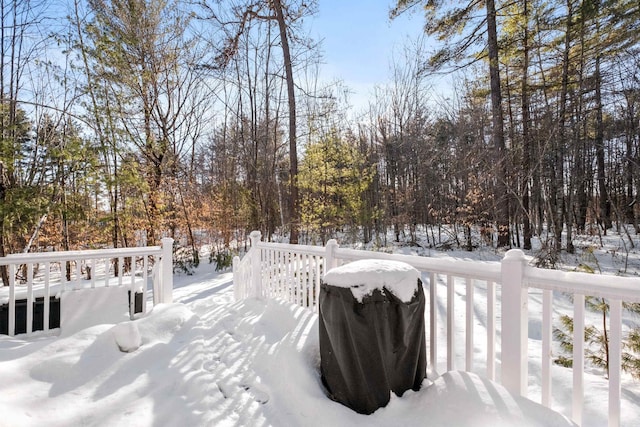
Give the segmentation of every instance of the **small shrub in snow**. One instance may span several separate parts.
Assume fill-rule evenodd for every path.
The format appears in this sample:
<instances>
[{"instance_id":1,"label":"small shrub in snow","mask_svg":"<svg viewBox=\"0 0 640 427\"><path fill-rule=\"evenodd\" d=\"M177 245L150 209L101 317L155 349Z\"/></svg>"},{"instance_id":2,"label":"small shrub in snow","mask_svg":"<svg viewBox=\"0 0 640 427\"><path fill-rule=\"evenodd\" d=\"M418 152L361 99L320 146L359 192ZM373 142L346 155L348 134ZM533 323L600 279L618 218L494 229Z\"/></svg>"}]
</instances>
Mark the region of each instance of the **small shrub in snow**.
<instances>
[{"instance_id":1,"label":"small shrub in snow","mask_svg":"<svg viewBox=\"0 0 640 427\"><path fill-rule=\"evenodd\" d=\"M179 246L174 243L173 254L174 265L173 268L174 272L184 273L188 275L192 275L199 264L199 256L197 252L191 248L183 247Z\"/></svg>"},{"instance_id":2,"label":"small shrub in snow","mask_svg":"<svg viewBox=\"0 0 640 427\"><path fill-rule=\"evenodd\" d=\"M216 266L215 271L221 271L226 270L232 266L233 259L233 255L229 249L225 249L218 251L212 251L209 256L209 262L211 263L215 262Z\"/></svg>"},{"instance_id":3,"label":"small shrub in snow","mask_svg":"<svg viewBox=\"0 0 640 427\"><path fill-rule=\"evenodd\" d=\"M595 311L603 312L604 329L602 330L592 325L585 325L584 335L585 349L585 358L592 366L602 369L608 378L609 366L609 332L606 327L606 315L609 311L609 306L605 301L599 298L587 297L587 307ZM561 327L554 329L554 336L559 343L562 350L565 354L561 354L554 359L554 363L560 366L567 367L573 367L573 333L574 327L573 318L564 314L560 319ZM622 364L622 370L630 374L636 379L640 379L640 328L633 328L623 341ZM637 304L625 304L623 308L635 313L640 313L640 308Z\"/></svg>"},{"instance_id":4,"label":"small shrub in snow","mask_svg":"<svg viewBox=\"0 0 640 427\"><path fill-rule=\"evenodd\" d=\"M625 350L622 354L622 369L625 371L630 373L636 380L640 380L640 328L634 328L629 334L623 345Z\"/></svg>"}]
</instances>

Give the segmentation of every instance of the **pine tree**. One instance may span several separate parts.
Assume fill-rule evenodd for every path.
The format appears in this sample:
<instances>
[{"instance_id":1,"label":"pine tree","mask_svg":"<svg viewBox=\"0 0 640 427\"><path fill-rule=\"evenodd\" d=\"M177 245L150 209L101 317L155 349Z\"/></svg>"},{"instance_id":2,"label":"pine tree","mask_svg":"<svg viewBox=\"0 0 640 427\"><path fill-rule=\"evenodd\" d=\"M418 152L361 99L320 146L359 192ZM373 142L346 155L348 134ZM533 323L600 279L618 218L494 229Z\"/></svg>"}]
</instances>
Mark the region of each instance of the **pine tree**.
<instances>
[{"instance_id":1,"label":"pine tree","mask_svg":"<svg viewBox=\"0 0 640 427\"><path fill-rule=\"evenodd\" d=\"M364 156L359 152L356 146L342 139L334 129L317 142L312 142L306 147L305 155L301 164L300 179L302 223L311 233L319 235L323 244L338 230L345 226L353 230L361 223L364 212L363 193L371 186L373 175L373 168L366 165Z\"/></svg>"}]
</instances>

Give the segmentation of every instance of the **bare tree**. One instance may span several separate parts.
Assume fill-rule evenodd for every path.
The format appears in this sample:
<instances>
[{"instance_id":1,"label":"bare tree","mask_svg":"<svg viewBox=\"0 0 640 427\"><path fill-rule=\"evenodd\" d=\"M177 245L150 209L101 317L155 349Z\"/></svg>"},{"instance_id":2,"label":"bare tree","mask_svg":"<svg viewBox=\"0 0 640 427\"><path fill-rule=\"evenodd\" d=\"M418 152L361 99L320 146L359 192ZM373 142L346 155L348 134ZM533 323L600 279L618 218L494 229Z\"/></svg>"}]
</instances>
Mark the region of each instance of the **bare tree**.
<instances>
[{"instance_id":1,"label":"bare tree","mask_svg":"<svg viewBox=\"0 0 640 427\"><path fill-rule=\"evenodd\" d=\"M234 15L233 20L227 21L221 17L221 14L205 1L203 5L211 18L218 22L227 30L229 35L218 57L218 66L225 66L237 53L241 35L250 30L252 21L272 21L277 23L281 47L285 81L287 86L289 157L289 192L290 202L289 211L290 243L298 243L300 220L299 197L297 180L298 170L296 108L296 92L292 51L290 44L293 25L312 10L314 2L294 4L293 0L285 3L280 0L261 0L257 1L248 1L233 7Z\"/></svg>"}]
</instances>

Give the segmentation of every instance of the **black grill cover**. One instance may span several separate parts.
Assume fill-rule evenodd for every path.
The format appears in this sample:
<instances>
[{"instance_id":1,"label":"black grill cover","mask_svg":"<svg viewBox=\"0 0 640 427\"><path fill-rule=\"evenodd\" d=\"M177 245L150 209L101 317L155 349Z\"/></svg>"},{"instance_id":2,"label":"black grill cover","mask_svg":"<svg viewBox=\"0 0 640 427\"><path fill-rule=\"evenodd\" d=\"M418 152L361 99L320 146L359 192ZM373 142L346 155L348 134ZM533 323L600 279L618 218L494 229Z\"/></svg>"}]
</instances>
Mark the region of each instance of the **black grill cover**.
<instances>
[{"instance_id":1,"label":"black grill cover","mask_svg":"<svg viewBox=\"0 0 640 427\"><path fill-rule=\"evenodd\" d=\"M369 414L386 405L390 399L390 390L400 397L408 389L418 390L426 374L425 298L420 279L418 279L418 288L410 303L404 303L391 292L376 290L360 302L355 299L350 289L321 283L319 303L319 337L322 380L331 398L362 414Z\"/></svg>"}]
</instances>

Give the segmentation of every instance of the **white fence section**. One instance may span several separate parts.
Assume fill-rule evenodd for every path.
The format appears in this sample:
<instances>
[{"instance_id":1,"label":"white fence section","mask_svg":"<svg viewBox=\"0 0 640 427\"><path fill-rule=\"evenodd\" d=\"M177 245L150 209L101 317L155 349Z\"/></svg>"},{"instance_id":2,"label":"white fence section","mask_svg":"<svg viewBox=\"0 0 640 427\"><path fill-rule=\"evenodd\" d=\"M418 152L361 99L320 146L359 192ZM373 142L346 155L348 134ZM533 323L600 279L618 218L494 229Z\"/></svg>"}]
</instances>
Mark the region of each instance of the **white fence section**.
<instances>
[{"instance_id":1,"label":"white fence section","mask_svg":"<svg viewBox=\"0 0 640 427\"><path fill-rule=\"evenodd\" d=\"M51 306L51 297L59 298L62 293L76 290L115 286L124 287L130 292L130 313L134 313L135 293L142 293L142 315L146 314L146 306L148 282L150 277L153 285L153 303L172 303L173 273L172 246L174 239L164 238L161 246L96 250L71 251L12 254L0 259L0 266L8 266L9 286L0 287L0 306L8 306L8 336L16 336L16 301L26 300L26 335L32 335L34 304L38 298L43 298L43 331L50 331L49 318Z\"/></svg>"},{"instance_id":2,"label":"white fence section","mask_svg":"<svg viewBox=\"0 0 640 427\"><path fill-rule=\"evenodd\" d=\"M234 258L234 286L236 299L251 297L281 298L316 311L321 277L328 269L359 259L387 259L405 262L422 272L424 285L428 289L429 351L429 365L436 376L438 365L438 335L443 325L438 324L444 310L446 319L446 370L463 369L467 371L474 369L474 294L477 290L486 294L486 376L501 383L513 393L527 397L529 301L530 293L542 294L541 338L542 342L542 381L541 404L551 406L552 329L553 291L570 294L574 299L573 394L572 418L579 426L582 422L584 396L585 324L585 296L604 298L610 305L609 325L609 426L619 426L620 420L622 334L622 302L640 302L640 279L577 273L568 273L531 267L523 252L517 249L508 251L501 262L470 261L394 254L339 248L336 240L330 240L325 247L294 245L260 242L260 231L251 233L251 249L242 260ZM465 301L464 322L458 326L454 307L456 293L463 293ZM465 349L456 348L455 334L464 333ZM446 285L446 307L441 302L437 289ZM464 367L456 365L459 352L464 352ZM497 379L496 370L498 360L501 368Z\"/></svg>"}]
</instances>

